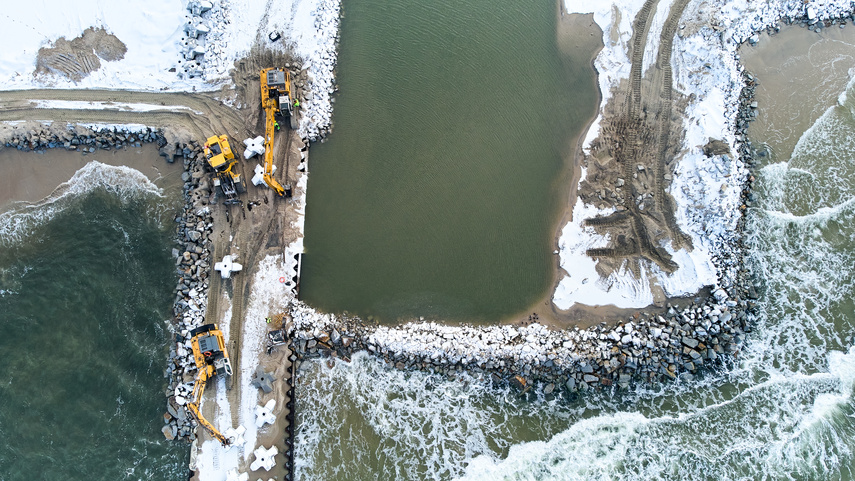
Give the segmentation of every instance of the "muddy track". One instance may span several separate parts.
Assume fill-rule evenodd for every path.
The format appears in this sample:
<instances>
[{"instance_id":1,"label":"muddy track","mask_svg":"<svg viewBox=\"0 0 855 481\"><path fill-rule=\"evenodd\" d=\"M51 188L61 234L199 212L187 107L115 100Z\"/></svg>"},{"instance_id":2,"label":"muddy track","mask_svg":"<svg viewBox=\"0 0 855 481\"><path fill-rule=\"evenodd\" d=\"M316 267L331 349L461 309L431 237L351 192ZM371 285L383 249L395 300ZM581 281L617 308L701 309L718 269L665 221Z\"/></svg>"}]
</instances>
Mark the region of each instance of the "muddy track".
<instances>
[{"instance_id":1,"label":"muddy track","mask_svg":"<svg viewBox=\"0 0 855 481\"><path fill-rule=\"evenodd\" d=\"M587 251L592 257L630 260L630 268L639 273L638 259L643 258L655 263L669 273L679 268L666 250L658 245L665 235L672 240L672 247L679 248L690 242L677 226L672 202L666 190L668 170L676 151L671 133L673 127L673 79L670 62L674 37L680 18L689 0L677 0L671 7L659 37L660 44L654 68L648 70L647 75L643 72L644 52L658 0L646 0L633 21L630 57L631 62L630 75L624 91L615 95L609 116L603 122L602 141L615 160L613 168L603 163L595 170L601 178L592 180L587 192L605 192L599 183L608 178L624 178L625 185L613 204L618 210L610 215L586 220L585 225L595 226L600 233L610 233L613 240L623 235L630 238L621 244ZM599 199L605 200L601 193Z\"/></svg>"},{"instance_id":2,"label":"muddy track","mask_svg":"<svg viewBox=\"0 0 855 481\"><path fill-rule=\"evenodd\" d=\"M74 123L99 122L108 123L134 123L166 128L184 128L201 141L214 133L225 133L241 139L250 135L241 117L232 109L206 94L174 93L163 93L116 90L49 89L0 91L0 121L29 121L50 120ZM124 110L98 110L33 108L30 100L59 100L66 101L140 103L163 107L163 109L143 112ZM187 109L174 110L176 105Z\"/></svg>"},{"instance_id":3,"label":"muddy track","mask_svg":"<svg viewBox=\"0 0 855 481\"><path fill-rule=\"evenodd\" d=\"M229 327L229 337L234 353L241 353L243 326L248 322L261 322L261 319L246 319L246 310L252 287L252 282L256 273L254 269L262 257L268 253L265 247L269 235L279 235L279 230L274 228L279 209L273 207L285 200L279 198L264 186L263 195L271 198L270 202L274 204L271 208L262 210L267 213L260 219L253 218L247 219L243 206L238 207L240 214L235 213L231 214L230 231L237 233L234 244L238 247L239 259L248 270L233 278L232 314ZM283 131L279 139L277 152L282 153L284 150L285 165L288 166L288 153L294 133L290 131ZM232 406L239 406L241 398L241 384L237 381L227 395ZM241 370L241 355L233 355L233 367L237 376ZM240 411L234 408L231 413L233 426L239 424ZM280 178L284 177L283 185L287 180L288 167L277 169L277 174ZM218 290L211 284L209 300L217 297ZM220 248L220 256L214 259L220 259L223 252ZM281 155L275 158L282 159Z\"/></svg>"},{"instance_id":4,"label":"muddy track","mask_svg":"<svg viewBox=\"0 0 855 481\"><path fill-rule=\"evenodd\" d=\"M668 200L665 175L668 174L667 165L673 160L674 150L671 145L671 140L673 99L673 74L671 66L671 59L674 38L683 12L690 0L677 0L672 6L664 25L660 37L660 46L657 57L656 67L661 71L662 83L660 94L659 153L656 165L656 173L655 177L656 189L655 201L657 210L663 213L672 241L672 245L675 250L685 246L691 247L691 238L682 232L677 224L672 202Z\"/></svg>"},{"instance_id":5,"label":"muddy track","mask_svg":"<svg viewBox=\"0 0 855 481\"><path fill-rule=\"evenodd\" d=\"M643 158L645 146L639 140L639 135L644 123L640 116L642 109L642 87L644 48L652 19L655 13L658 0L646 0L633 23L633 29L630 76L630 90L626 107L628 119L639 128L627 128L623 147L618 150L616 159L622 167L622 175L627 179L633 179L636 161ZM670 259L663 259L662 253L653 245L635 200L635 192L630 188L632 194L625 197L624 206L629 214L632 230L638 246L631 254L645 257L665 267L673 267L669 263ZM599 257L627 257L621 253L626 249L601 250Z\"/></svg>"},{"instance_id":6,"label":"muddy track","mask_svg":"<svg viewBox=\"0 0 855 481\"><path fill-rule=\"evenodd\" d=\"M634 19L633 28L630 80L630 92L628 110L630 117L636 117L641 104L641 86L644 49L649 31L650 24L652 19L655 14L655 7L658 3L658 0L646 0L641 9Z\"/></svg>"}]
</instances>

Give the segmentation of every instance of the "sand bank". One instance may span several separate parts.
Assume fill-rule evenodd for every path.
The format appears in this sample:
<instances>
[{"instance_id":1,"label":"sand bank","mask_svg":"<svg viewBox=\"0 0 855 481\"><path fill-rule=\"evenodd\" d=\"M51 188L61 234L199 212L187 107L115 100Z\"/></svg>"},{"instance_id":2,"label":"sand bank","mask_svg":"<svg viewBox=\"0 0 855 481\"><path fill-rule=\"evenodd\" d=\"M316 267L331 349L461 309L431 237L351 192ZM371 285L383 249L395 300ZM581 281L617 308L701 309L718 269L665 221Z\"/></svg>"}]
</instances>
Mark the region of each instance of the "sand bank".
<instances>
[{"instance_id":1,"label":"sand bank","mask_svg":"<svg viewBox=\"0 0 855 481\"><path fill-rule=\"evenodd\" d=\"M21 151L9 148L0 148L0 166L5 174L0 179L0 210L15 202L24 202L33 203L45 198L58 186L69 179L80 169L93 160L112 166L126 166L141 172L159 187L170 192L180 188L183 166L179 163L168 164L158 153L157 147L150 144L143 144L142 146L110 151L98 150L94 153L88 154L60 149L49 149L41 153Z\"/></svg>"}]
</instances>

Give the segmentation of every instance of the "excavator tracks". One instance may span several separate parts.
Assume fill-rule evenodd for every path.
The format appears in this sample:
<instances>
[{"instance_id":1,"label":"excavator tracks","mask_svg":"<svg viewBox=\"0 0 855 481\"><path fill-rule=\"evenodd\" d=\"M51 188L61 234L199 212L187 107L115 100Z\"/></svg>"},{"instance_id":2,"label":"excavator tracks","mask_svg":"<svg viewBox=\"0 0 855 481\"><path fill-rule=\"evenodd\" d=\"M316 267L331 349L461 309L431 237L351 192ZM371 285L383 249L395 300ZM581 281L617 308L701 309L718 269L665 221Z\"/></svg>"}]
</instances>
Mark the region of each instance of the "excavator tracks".
<instances>
[{"instance_id":1,"label":"excavator tracks","mask_svg":"<svg viewBox=\"0 0 855 481\"><path fill-rule=\"evenodd\" d=\"M663 238L670 238L673 249L691 245L690 240L677 226L672 202L667 191L666 174L677 150L671 131L679 126L672 125L673 81L670 60L677 27L689 0L677 0L672 4L661 32L656 61L647 73L643 72L644 50L659 0L646 0L633 21L630 58L631 62L628 90L625 94L615 96L605 110L600 137L595 143L600 151L608 153L614 160L609 165L597 167L604 173L617 169L617 174L603 175L603 179L622 178L623 184L612 184L610 192L620 192L611 199L595 198L596 193L605 192L595 180L584 180L580 194L587 203L612 205L618 210L611 215L585 220L585 224L593 227L602 234L609 234L616 245L618 237L624 239L623 244L587 250L589 256L602 259L626 259L638 271L638 261L645 259L656 264L667 273L679 268L661 245Z\"/></svg>"}]
</instances>

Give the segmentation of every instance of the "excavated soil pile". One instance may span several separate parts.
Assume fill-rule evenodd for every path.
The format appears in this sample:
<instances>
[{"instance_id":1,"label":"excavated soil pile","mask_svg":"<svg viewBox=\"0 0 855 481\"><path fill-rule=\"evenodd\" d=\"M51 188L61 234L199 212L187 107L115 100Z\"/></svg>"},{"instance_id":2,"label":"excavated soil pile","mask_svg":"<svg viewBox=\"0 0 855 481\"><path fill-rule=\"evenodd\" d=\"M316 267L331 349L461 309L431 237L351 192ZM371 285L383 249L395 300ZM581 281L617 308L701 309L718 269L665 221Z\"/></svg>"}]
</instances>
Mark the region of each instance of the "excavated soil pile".
<instances>
[{"instance_id":1,"label":"excavated soil pile","mask_svg":"<svg viewBox=\"0 0 855 481\"><path fill-rule=\"evenodd\" d=\"M127 51L125 44L117 37L100 28L89 27L79 36L69 41L64 37L58 38L52 46L40 48L38 53L35 74L52 74L64 76L76 82L80 80L101 67L101 60L108 61L114 61L121 60Z\"/></svg>"}]
</instances>

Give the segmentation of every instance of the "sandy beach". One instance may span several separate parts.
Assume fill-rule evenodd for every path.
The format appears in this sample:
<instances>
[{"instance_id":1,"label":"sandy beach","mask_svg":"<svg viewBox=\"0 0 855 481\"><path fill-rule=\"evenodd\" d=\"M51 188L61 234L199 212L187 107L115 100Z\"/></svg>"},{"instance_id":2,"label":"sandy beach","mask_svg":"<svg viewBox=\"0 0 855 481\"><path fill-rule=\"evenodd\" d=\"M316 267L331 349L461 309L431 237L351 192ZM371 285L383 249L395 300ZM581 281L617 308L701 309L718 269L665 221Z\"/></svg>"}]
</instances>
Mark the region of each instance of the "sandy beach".
<instances>
[{"instance_id":1,"label":"sandy beach","mask_svg":"<svg viewBox=\"0 0 855 481\"><path fill-rule=\"evenodd\" d=\"M775 160L785 160L790 157L800 137L828 108L837 103L839 93L844 90L850 77L849 72L855 63L855 28L825 28L822 33L808 32L804 27L786 26L774 35L763 34L757 45L744 44L739 51L742 63L748 71L762 80L756 88L755 98L760 107L758 116L751 126L752 135L776 146L770 153Z\"/></svg>"},{"instance_id":2,"label":"sandy beach","mask_svg":"<svg viewBox=\"0 0 855 481\"><path fill-rule=\"evenodd\" d=\"M14 202L37 202L49 196L57 186L70 179L78 170L91 161L96 161L113 166L126 166L140 171L159 187L170 193L180 193L183 166L180 162L169 164L159 154L156 146L144 143L141 147L109 151L99 150L90 154L58 149L49 149L43 153L25 152L10 148L0 148L0 161L4 174L0 180L0 209L4 209Z\"/></svg>"},{"instance_id":3,"label":"sandy beach","mask_svg":"<svg viewBox=\"0 0 855 481\"><path fill-rule=\"evenodd\" d=\"M559 0L556 4L556 40L559 50L567 63L578 65L588 63L594 71L593 61L602 48L602 30L594 21L592 15L570 14L565 11L564 2ZM588 127L577 136L567 140L564 156L565 167L561 176L555 180L556 184L562 186L562 199L566 199L553 225L555 232L553 244L549 246L550 251L555 251L562 226L571 218L576 196L576 189L581 172L580 163L582 158L581 143L597 116L597 112L593 111L586 123ZM595 315L591 320L569 313L562 313L555 309L552 300L553 293L560 279L565 275L558 264L558 257L555 255L555 266L551 286L539 301L524 312L514 314L502 320L504 324L527 325L536 319L540 323L560 329L576 325L583 327L602 321ZM602 317L610 317L608 308L592 308L594 314L602 314ZM602 97L598 96L597 105Z\"/></svg>"}]
</instances>

